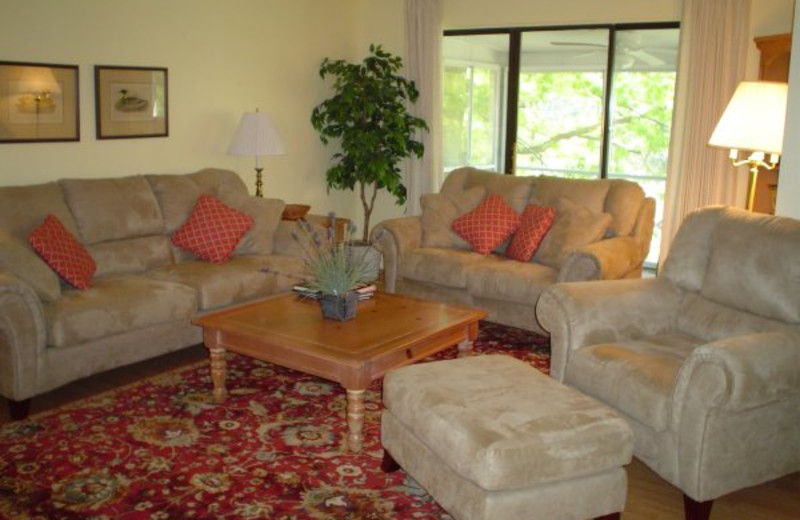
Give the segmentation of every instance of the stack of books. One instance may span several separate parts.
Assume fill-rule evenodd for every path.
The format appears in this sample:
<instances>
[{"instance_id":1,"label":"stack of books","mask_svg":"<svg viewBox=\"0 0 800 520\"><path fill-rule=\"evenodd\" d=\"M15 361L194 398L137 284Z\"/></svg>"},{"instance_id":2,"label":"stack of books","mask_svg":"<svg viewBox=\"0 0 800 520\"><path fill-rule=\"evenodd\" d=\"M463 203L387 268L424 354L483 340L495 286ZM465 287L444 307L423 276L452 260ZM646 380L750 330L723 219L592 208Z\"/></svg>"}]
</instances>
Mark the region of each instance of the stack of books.
<instances>
[{"instance_id":1,"label":"stack of books","mask_svg":"<svg viewBox=\"0 0 800 520\"><path fill-rule=\"evenodd\" d=\"M374 295L377 288L375 284L361 284L354 289L358 294L360 302L361 301L370 299ZM319 299L320 295L320 292L303 285L293 285L293 291L302 296L315 299Z\"/></svg>"}]
</instances>

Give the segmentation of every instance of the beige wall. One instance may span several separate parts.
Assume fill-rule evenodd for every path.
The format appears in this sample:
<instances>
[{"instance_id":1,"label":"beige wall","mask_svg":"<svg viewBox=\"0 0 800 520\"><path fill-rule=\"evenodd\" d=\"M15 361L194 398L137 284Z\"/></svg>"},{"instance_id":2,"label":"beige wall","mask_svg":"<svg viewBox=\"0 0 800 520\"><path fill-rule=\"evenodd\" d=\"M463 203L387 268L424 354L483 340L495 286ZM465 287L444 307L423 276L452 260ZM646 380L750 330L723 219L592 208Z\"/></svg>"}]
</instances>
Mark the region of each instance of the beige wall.
<instances>
[{"instance_id":1,"label":"beige wall","mask_svg":"<svg viewBox=\"0 0 800 520\"><path fill-rule=\"evenodd\" d=\"M3 60L76 64L80 66L81 142L73 143L0 144L0 185L39 183L62 177L95 177L150 173L188 172L207 166L235 169L253 189L253 159L227 156L227 147L242 113L257 108L272 115L287 147L287 156L265 158L265 195L307 202L320 211L349 211L352 197L340 194L326 195L323 174L331 153L319 141L308 120L313 106L324 98L328 90L317 75L318 65L325 56L350 58L356 50L355 25L356 0L127 0L3 0L0 4L0 47ZM93 70L95 64L168 67L170 132L169 138L95 140Z\"/></svg>"}]
</instances>

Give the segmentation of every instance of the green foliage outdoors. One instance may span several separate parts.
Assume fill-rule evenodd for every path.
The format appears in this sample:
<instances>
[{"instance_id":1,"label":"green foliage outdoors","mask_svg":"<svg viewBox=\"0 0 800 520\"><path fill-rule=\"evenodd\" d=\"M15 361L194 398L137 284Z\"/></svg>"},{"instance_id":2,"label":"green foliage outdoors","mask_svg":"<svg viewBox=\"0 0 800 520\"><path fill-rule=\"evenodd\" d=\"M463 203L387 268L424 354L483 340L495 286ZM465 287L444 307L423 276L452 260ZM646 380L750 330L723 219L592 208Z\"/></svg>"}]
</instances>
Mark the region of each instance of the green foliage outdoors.
<instances>
[{"instance_id":1,"label":"green foliage outdoors","mask_svg":"<svg viewBox=\"0 0 800 520\"><path fill-rule=\"evenodd\" d=\"M364 213L362 242L368 242L369 224L378 190L385 189L393 195L398 205L405 203L406 193L399 164L402 159L412 156L423 157L424 146L416 137L419 131L428 129L425 121L408 113L407 104L415 102L419 94L415 84L399 74L403 66L401 58L384 51L380 45L370 45L370 54L360 63L350 63L343 60L324 59L319 70L320 78L333 77L334 95L313 109L311 117L312 126L319 132L321 141L327 145L332 138L340 141L340 151L333 155L334 163L326 173L327 188L358 190Z\"/></svg>"}]
</instances>

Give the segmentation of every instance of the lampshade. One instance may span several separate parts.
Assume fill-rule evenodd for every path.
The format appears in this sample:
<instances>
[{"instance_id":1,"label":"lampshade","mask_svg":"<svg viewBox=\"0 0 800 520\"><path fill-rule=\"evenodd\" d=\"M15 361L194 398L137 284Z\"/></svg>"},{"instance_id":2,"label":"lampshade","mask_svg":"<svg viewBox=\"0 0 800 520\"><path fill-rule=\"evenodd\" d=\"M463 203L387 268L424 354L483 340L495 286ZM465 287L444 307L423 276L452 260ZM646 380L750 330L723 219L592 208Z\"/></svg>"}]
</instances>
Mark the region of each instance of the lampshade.
<instances>
[{"instance_id":1,"label":"lampshade","mask_svg":"<svg viewBox=\"0 0 800 520\"><path fill-rule=\"evenodd\" d=\"M228 154L239 156L254 156L281 155L285 154L284 144L269 115L256 111L243 114L236 133L229 147Z\"/></svg>"},{"instance_id":2,"label":"lampshade","mask_svg":"<svg viewBox=\"0 0 800 520\"><path fill-rule=\"evenodd\" d=\"M788 87L787 83L759 81L745 82L740 83L726 108L709 141L709 145L723 148L764 152L768 154L780 154L782 150Z\"/></svg>"}]
</instances>

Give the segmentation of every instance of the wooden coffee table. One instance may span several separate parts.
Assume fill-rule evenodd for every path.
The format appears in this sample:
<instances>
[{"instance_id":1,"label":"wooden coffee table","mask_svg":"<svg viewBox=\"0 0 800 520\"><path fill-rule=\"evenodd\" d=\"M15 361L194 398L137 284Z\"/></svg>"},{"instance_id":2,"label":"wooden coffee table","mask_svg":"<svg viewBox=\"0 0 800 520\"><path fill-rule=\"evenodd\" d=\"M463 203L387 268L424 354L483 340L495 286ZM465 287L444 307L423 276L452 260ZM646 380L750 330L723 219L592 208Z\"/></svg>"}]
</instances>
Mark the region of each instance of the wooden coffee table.
<instances>
[{"instance_id":1,"label":"wooden coffee table","mask_svg":"<svg viewBox=\"0 0 800 520\"><path fill-rule=\"evenodd\" d=\"M364 393L371 382L384 376L389 370L412 363L457 344L460 355L471 348L478 332L478 322L488 314L477 309L429 301L398 295L378 292L372 299L359 303L356 319L345 322L322 319L319 302L288 293L197 317L193 322L203 327L204 342L209 351L215 401L223 403L227 395L225 352L230 351L331 380L340 384L346 389L347 403L348 445L351 451L360 452L363 442Z\"/></svg>"}]
</instances>

